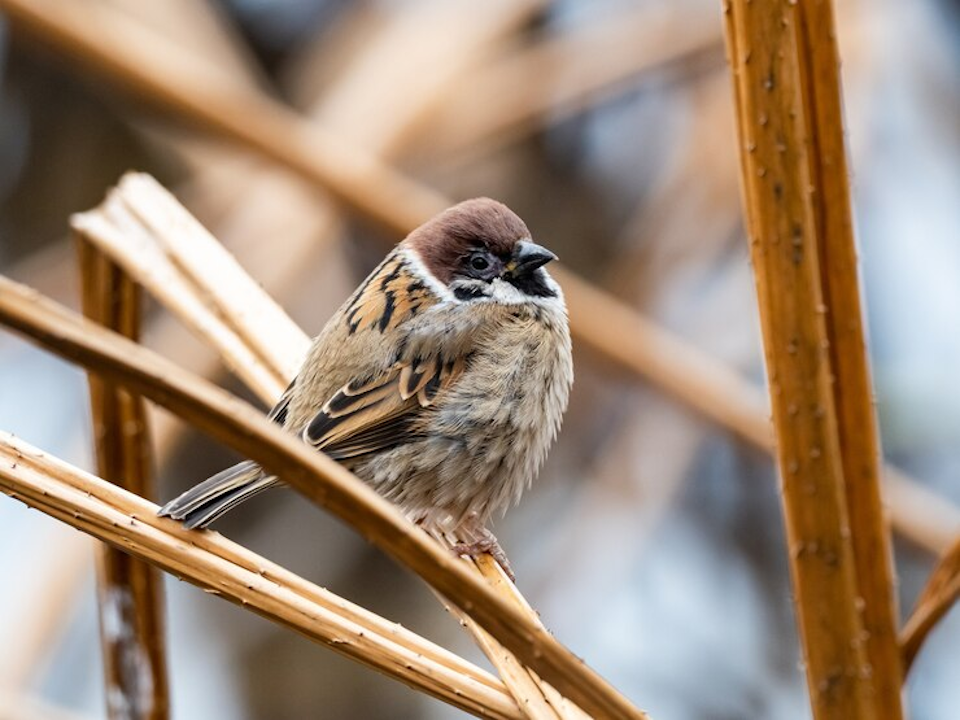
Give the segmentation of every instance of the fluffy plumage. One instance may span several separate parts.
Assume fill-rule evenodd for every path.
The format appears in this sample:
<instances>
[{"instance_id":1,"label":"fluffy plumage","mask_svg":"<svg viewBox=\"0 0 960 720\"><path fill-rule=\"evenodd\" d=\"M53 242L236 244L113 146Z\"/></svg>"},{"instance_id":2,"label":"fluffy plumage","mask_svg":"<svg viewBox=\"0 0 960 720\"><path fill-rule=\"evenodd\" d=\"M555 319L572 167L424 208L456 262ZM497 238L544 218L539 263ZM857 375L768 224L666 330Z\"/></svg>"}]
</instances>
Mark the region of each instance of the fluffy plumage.
<instances>
[{"instance_id":1,"label":"fluffy plumage","mask_svg":"<svg viewBox=\"0 0 960 720\"><path fill-rule=\"evenodd\" d=\"M459 549L467 553L493 551L503 558L495 539L484 526L492 514L516 501L537 473L558 430L572 381L572 362L566 311L560 289L542 266L556 256L532 242L525 223L503 204L483 197L458 204L415 230L385 258L331 319L316 338L300 372L270 414L275 421L351 469L418 522L454 531L469 542ZM219 473L166 505L160 513L183 520L188 527L203 527L249 497L279 482L249 460Z\"/></svg>"}]
</instances>

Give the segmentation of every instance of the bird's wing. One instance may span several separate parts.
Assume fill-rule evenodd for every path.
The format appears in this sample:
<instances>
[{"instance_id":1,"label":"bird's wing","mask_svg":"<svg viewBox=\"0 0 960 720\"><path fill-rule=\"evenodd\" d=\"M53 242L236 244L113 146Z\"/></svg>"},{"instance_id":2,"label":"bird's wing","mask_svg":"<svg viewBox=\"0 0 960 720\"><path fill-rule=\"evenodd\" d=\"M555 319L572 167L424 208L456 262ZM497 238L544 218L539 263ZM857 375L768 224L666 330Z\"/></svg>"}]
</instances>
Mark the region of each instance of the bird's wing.
<instances>
[{"instance_id":1,"label":"bird's wing","mask_svg":"<svg viewBox=\"0 0 960 720\"><path fill-rule=\"evenodd\" d=\"M415 439L420 433L418 422L433 406L440 393L452 385L462 373L466 365L465 356L446 361L440 355L396 364L385 374L373 380L361 382L351 381L332 396L302 432L304 440L337 460L351 459L387 450Z\"/></svg>"},{"instance_id":2,"label":"bird's wing","mask_svg":"<svg viewBox=\"0 0 960 720\"><path fill-rule=\"evenodd\" d=\"M268 415L268 419L273 421L283 427L286 422L289 405L294 394L294 390L297 380L296 376L290 383Z\"/></svg>"}]
</instances>

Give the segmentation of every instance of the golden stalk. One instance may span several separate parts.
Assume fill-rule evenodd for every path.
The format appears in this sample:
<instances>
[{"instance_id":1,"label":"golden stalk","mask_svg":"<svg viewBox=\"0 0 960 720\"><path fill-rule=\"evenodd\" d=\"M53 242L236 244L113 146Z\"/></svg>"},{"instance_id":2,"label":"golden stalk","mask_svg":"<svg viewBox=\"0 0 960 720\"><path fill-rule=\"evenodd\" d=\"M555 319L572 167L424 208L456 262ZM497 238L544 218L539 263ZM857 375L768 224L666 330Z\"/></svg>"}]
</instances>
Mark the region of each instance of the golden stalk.
<instances>
[{"instance_id":1,"label":"golden stalk","mask_svg":"<svg viewBox=\"0 0 960 720\"><path fill-rule=\"evenodd\" d=\"M272 99L235 84L185 52L140 26L100 7L95 29L85 9L44 0L0 0L0 6L17 26L45 40L107 78L179 116L266 155L329 191L339 202L402 235L450 204L448 199L405 176L353 144L330 134ZM648 380L760 447L771 450L773 441L762 396L748 381L654 324L613 297L558 266L554 274L564 287L571 316L571 329L579 345ZM941 499L930 504L931 494L901 473L886 472L886 481L903 501L889 507L894 527L925 547L939 553L960 527L960 510ZM934 518L944 523L933 530L930 525Z\"/></svg>"},{"instance_id":2,"label":"golden stalk","mask_svg":"<svg viewBox=\"0 0 960 720\"><path fill-rule=\"evenodd\" d=\"M376 669L404 683L479 716L518 719L524 716L498 679L398 625L389 622L318 587L213 532L186 531L178 522L156 517L157 505L51 456L6 433L0 432L0 487L4 492L143 560L289 628L344 655Z\"/></svg>"},{"instance_id":3,"label":"golden stalk","mask_svg":"<svg viewBox=\"0 0 960 720\"><path fill-rule=\"evenodd\" d=\"M83 365L131 391L145 395L279 476L296 490L345 521L391 557L411 569L458 606L515 655L587 712L602 717L647 717L540 626L492 591L484 581L400 514L394 506L338 464L311 449L240 400L172 364L148 350L86 321L29 289L3 278L0 282L0 320L63 357Z\"/></svg>"},{"instance_id":4,"label":"golden stalk","mask_svg":"<svg viewBox=\"0 0 960 720\"><path fill-rule=\"evenodd\" d=\"M929 633L957 601L960 596L960 536L943 555L939 561L917 601L914 609L903 629L900 642L904 672L908 672Z\"/></svg>"},{"instance_id":5,"label":"golden stalk","mask_svg":"<svg viewBox=\"0 0 960 720\"><path fill-rule=\"evenodd\" d=\"M866 343L865 317L861 305L858 264L844 132L839 49L832 1L801 2L793 19L799 26L800 76L811 145L807 154L809 178L816 190L809 196L820 267L820 282L823 298L833 393L846 502L859 594L857 603L865 633L865 654L873 679L873 702L879 717L894 720L904 717L902 702L903 675L897 638L898 611L890 533L881 498L881 450L873 400L874 392Z\"/></svg>"},{"instance_id":6,"label":"golden stalk","mask_svg":"<svg viewBox=\"0 0 960 720\"><path fill-rule=\"evenodd\" d=\"M474 637L475 641L490 661L526 715L531 720L583 720L589 717L578 707L572 703L523 664L460 609L450 604L438 593L438 597L445 607ZM494 590L539 624L539 618L520 593L497 562L490 555L484 555L470 562L478 574L486 580ZM452 550L457 540L438 533L433 533L433 537L440 543Z\"/></svg>"},{"instance_id":7,"label":"golden stalk","mask_svg":"<svg viewBox=\"0 0 960 720\"><path fill-rule=\"evenodd\" d=\"M879 456L861 316L843 142L838 67L831 2L783 1L759 4L736 0L725 3L726 33L733 76L741 155L742 191L761 318L797 614L814 718L901 718L901 673L896 655L891 561L879 494Z\"/></svg>"},{"instance_id":8,"label":"golden stalk","mask_svg":"<svg viewBox=\"0 0 960 720\"><path fill-rule=\"evenodd\" d=\"M103 654L107 712L110 718L138 717L147 720L163 720L169 716L169 699L164 630L164 607L162 581L155 568L113 547L100 545L97 554L98 607ZM88 377L98 469L102 477L135 494L148 498L155 496L144 403L141 399L91 373ZM80 238L78 248L82 279L82 305L86 317L133 340L138 339L140 322L140 292L138 286L105 256Z\"/></svg>"}]
</instances>

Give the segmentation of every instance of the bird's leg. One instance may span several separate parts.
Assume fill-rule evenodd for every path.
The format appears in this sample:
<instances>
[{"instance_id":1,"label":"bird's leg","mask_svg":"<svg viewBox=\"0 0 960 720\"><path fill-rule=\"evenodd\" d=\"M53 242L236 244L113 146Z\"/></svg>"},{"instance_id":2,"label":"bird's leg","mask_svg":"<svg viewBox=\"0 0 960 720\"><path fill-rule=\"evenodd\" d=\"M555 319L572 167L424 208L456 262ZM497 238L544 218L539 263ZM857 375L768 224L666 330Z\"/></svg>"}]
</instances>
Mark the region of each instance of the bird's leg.
<instances>
[{"instance_id":1,"label":"bird's leg","mask_svg":"<svg viewBox=\"0 0 960 720\"><path fill-rule=\"evenodd\" d=\"M459 556L467 556L471 558L475 558L482 554L489 554L494 558L511 580L515 582L515 576L505 553L494 534L480 522L476 514L471 514L457 529L456 533L460 540L452 549Z\"/></svg>"}]
</instances>

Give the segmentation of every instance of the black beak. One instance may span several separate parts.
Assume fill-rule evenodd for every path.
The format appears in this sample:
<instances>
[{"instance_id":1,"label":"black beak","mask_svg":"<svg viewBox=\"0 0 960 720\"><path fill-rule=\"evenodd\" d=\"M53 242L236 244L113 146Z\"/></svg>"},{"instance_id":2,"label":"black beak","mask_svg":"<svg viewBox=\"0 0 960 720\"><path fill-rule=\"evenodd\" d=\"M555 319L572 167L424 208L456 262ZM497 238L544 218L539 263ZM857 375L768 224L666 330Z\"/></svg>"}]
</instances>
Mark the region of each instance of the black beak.
<instances>
[{"instance_id":1,"label":"black beak","mask_svg":"<svg viewBox=\"0 0 960 720\"><path fill-rule=\"evenodd\" d=\"M512 258L507 267L513 275L518 276L528 275L549 262L558 259L553 252L531 241L522 240L517 243Z\"/></svg>"}]
</instances>

